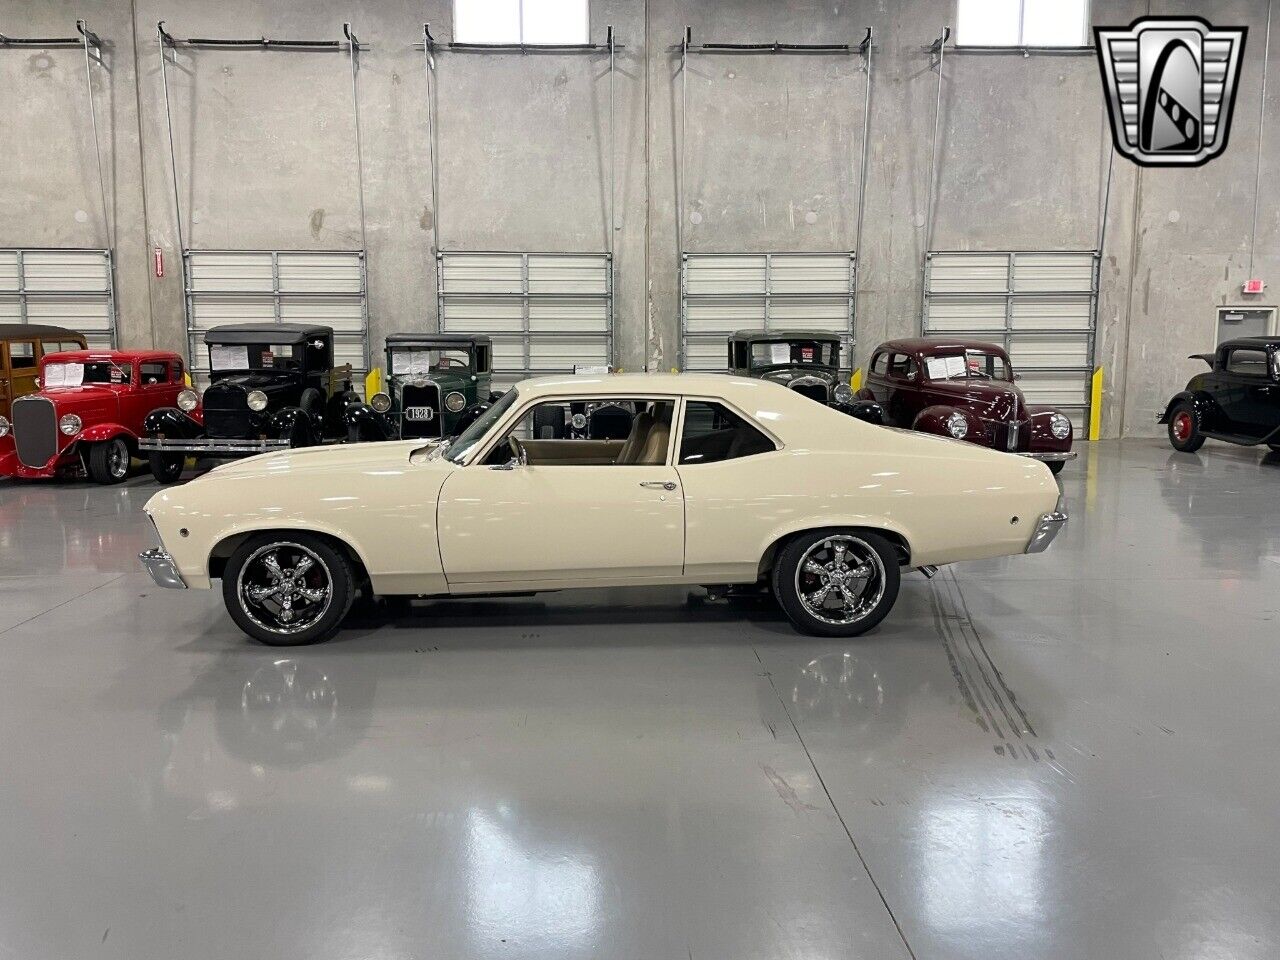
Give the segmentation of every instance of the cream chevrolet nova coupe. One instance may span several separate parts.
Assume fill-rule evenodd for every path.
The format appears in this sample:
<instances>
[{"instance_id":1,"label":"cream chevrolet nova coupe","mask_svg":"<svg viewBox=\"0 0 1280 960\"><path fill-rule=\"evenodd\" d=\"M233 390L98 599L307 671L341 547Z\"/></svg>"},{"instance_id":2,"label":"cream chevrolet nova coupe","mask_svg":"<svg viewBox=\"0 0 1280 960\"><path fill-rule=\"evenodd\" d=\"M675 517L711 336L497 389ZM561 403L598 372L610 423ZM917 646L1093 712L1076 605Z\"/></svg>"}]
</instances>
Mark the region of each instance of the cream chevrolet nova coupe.
<instances>
[{"instance_id":1,"label":"cream chevrolet nova coupe","mask_svg":"<svg viewBox=\"0 0 1280 960\"><path fill-rule=\"evenodd\" d=\"M162 543L140 557L160 586L206 589L220 579L227 610L246 634L271 645L293 645L320 641L336 631L357 595L455 596L639 585L769 584L792 624L808 634L843 637L867 631L887 615L898 595L901 569L1045 550L1066 520L1056 482L1044 464L962 442L867 424L771 382L715 375L634 375L529 379L511 389L453 443L392 442L291 450L226 464L183 486L162 490L145 505Z\"/></svg>"}]
</instances>

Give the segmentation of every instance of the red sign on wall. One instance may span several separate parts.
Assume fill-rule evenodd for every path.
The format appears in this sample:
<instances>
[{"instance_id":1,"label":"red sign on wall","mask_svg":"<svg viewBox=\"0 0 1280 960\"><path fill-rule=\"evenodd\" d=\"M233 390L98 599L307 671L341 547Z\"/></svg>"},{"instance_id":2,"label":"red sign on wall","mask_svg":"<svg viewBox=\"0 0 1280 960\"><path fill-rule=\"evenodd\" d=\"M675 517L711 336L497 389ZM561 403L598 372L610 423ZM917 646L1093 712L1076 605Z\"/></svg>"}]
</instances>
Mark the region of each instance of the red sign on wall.
<instances>
[{"instance_id":1,"label":"red sign on wall","mask_svg":"<svg viewBox=\"0 0 1280 960\"><path fill-rule=\"evenodd\" d=\"M162 249L159 247L155 247L153 256L154 266L154 273L157 278L164 278L164 258Z\"/></svg>"}]
</instances>

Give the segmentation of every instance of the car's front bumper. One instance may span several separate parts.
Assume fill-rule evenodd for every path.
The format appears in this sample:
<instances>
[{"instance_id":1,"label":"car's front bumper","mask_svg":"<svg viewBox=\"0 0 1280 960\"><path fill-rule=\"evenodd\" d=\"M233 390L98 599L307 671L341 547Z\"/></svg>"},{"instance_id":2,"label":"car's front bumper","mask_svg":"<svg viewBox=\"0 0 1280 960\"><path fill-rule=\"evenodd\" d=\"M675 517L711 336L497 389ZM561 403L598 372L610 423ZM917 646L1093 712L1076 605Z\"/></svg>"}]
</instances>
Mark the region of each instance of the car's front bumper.
<instances>
[{"instance_id":1,"label":"car's front bumper","mask_svg":"<svg viewBox=\"0 0 1280 960\"><path fill-rule=\"evenodd\" d=\"M1042 462L1059 462L1073 460L1079 455L1073 451L1029 451L1027 452L1015 451L1016 455L1038 460Z\"/></svg>"},{"instance_id":2,"label":"car's front bumper","mask_svg":"<svg viewBox=\"0 0 1280 960\"><path fill-rule=\"evenodd\" d=\"M1055 511L1041 515L1034 532L1024 550L1027 554L1044 552L1057 536L1068 521L1068 517L1061 499Z\"/></svg>"},{"instance_id":3,"label":"car's front bumper","mask_svg":"<svg viewBox=\"0 0 1280 960\"><path fill-rule=\"evenodd\" d=\"M161 547L155 547L139 553L139 558L156 584L161 587L171 589L187 589L187 585L180 574L171 556Z\"/></svg>"},{"instance_id":4,"label":"car's front bumper","mask_svg":"<svg viewBox=\"0 0 1280 960\"><path fill-rule=\"evenodd\" d=\"M273 439L208 438L146 438L139 440L138 449L142 452L179 453L196 455L249 456L265 452L290 449L289 440Z\"/></svg>"}]
</instances>

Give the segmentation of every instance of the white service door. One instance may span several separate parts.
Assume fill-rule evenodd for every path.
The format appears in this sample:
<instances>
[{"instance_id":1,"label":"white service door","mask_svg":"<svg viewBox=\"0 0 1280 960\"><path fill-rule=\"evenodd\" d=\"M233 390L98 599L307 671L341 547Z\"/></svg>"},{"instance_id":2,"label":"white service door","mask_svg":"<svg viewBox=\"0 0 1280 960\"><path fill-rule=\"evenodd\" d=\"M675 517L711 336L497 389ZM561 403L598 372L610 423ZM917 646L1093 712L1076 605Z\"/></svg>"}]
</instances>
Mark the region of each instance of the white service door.
<instances>
[{"instance_id":1,"label":"white service door","mask_svg":"<svg viewBox=\"0 0 1280 960\"><path fill-rule=\"evenodd\" d=\"M454 471L441 490L438 512L438 532L445 575L451 584L673 577L682 573L684 544L684 508L679 476L673 466L591 465L547 465L527 465L506 471L476 464Z\"/></svg>"}]
</instances>

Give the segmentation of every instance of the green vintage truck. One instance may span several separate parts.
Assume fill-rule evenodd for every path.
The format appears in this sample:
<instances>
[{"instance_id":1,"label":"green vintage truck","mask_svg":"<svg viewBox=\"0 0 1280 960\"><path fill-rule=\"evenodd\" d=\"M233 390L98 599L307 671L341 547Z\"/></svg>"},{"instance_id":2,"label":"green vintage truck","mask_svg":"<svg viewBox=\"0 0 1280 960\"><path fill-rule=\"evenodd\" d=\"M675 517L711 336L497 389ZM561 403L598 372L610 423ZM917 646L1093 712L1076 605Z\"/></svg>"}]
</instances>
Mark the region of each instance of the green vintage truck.
<instances>
[{"instance_id":1,"label":"green vintage truck","mask_svg":"<svg viewBox=\"0 0 1280 960\"><path fill-rule=\"evenodd\" d=\"M443 439L456 435L487 409L495 396L492 392L492 343L489 337L458 334L398 333L386 337L386 378L381 390L346 411L347 439L352 442L418 438Z\"/></svg>"}]
</instances>

